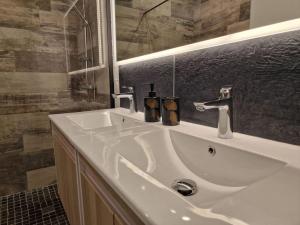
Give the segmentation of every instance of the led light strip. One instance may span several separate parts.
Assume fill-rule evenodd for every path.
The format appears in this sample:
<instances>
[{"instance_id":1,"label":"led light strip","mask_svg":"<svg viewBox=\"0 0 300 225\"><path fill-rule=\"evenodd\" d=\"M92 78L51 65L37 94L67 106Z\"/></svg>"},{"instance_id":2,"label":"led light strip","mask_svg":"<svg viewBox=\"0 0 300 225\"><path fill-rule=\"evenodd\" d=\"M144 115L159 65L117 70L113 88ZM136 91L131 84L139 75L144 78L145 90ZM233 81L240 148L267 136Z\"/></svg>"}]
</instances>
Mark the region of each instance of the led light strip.
<instances>
[{"instance_id":1,"label":"led light strip","mask_svg":"<svg viewBox=\"0 0 300 225\"><path fill-rule=\"evenodd\" d=\"M263 37L293 31L300 30L300 19L296 19L288 21L274 24L244 31L216 38L187 45L166 50L137 57L132 58L125 60L119 61L118 64L120 66L138 62L169 56L185 53L198 50L214 47L243 41Z\"/></svg>"}]
</instances>

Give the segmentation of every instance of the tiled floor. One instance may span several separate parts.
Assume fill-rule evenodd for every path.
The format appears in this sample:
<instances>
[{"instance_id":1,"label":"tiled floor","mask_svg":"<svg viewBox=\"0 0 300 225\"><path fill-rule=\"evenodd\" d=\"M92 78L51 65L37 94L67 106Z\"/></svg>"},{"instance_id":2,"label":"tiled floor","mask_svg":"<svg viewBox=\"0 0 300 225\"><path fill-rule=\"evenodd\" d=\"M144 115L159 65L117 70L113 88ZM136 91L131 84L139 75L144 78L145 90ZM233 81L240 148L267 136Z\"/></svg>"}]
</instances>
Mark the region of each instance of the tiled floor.
<instances>
[{"instance_id":1,"label":"tiled floor","mask_svg":"<svg viewBox=\"0 0 300 225\"><path fill-rule=\"evenodd\" d=\"M61 202L58 195L57 189L57 185L52 185L50 186L34 190L31 192L22 192L6 196L0 197L0 225L62 225L70 225L67 219Z\"/></svg>"}]
</instances>

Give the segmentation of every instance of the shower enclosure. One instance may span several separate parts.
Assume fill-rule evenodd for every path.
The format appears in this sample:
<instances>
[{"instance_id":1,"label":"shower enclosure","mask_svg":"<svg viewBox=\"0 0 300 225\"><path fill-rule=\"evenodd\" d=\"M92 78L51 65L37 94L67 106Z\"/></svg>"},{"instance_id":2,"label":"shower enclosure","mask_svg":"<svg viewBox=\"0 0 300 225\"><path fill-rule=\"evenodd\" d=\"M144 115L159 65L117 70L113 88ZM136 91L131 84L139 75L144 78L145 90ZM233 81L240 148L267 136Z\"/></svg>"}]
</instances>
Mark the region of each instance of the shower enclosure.
<instances>
[{"instance_id":1,"label":"shower enclosure","mask_svg":"<svg viewBox=\"0 0 300 225\"><path fill-rule=\"evenodd\" d=\"M71 76L84 75L79 82L80 84L80 89L76 92L86 92L95 102L96 98L96 78L95 72L105 68L105 51L103 46L105 39L104 4L104 1L98 0L76 0L72 1L70 0L70 6L64 16L64 31L65 41L66 63L67 72L70 77L70 87L72 90L76 89L71 81ZM75 84L78 84L78 80Z\"/></svg>"}]
</instances>

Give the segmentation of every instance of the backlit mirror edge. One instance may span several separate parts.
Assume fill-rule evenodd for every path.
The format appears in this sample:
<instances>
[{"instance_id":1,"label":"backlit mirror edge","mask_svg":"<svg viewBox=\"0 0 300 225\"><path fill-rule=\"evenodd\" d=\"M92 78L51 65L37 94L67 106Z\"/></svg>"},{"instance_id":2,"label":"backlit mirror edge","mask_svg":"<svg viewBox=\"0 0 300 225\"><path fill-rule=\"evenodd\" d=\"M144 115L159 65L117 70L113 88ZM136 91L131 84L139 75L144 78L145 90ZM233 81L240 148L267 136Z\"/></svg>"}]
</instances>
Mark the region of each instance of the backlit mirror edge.
<instances>
[{"instance_id":1,"label":"backlit mirror edge","mask_svg":"<svg viewBox=\"0 0 300 225\"><path fill-rule=\"evenodd\" d=\"M180 54L209 48L239 42L272 35L277 34L300 30L300 18L295 19L270 25L252 29L232 34L212 39L178 47L149 54L144 55L124 60L120 61L117 61L117 65L120 66L149 60L163 57L176 55Z\"/></svg>"}]
</instances>

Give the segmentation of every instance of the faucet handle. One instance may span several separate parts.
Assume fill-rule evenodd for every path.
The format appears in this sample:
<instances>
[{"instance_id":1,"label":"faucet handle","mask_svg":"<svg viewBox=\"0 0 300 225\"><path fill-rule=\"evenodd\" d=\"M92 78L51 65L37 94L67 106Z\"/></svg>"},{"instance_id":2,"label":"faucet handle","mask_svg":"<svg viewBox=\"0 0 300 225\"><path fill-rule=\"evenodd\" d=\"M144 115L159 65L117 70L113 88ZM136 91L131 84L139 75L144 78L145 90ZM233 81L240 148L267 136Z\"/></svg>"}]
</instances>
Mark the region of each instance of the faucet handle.
<instances>
[{"instance_id":1,"label":"faucet handle","mask_svg":"<svg viewBox=\"0 0 300 225\"><path fill-rule=\"evenodd\" d=\"M225 107L226 108L227 106L210 105L206 105L210 102L195 102L193 103L197 111L204 112L209 109L221 109Z\"/></svg>"},{"instance_id":2,"label":"faucet handle","mask_svg":"<svg viewBox=\"0 0 300 225\"><path fill-rule=\"evenodd\" d=\"M232 97L232 85L227 85L223 86L220 90L220 99L228 99Z\"/></svg>"}]
</instances>

